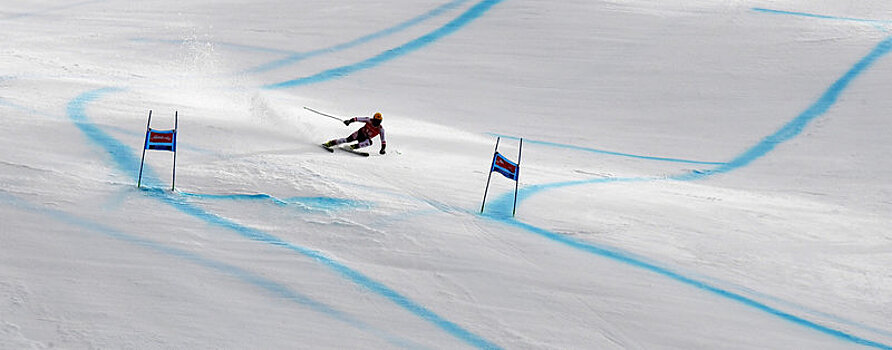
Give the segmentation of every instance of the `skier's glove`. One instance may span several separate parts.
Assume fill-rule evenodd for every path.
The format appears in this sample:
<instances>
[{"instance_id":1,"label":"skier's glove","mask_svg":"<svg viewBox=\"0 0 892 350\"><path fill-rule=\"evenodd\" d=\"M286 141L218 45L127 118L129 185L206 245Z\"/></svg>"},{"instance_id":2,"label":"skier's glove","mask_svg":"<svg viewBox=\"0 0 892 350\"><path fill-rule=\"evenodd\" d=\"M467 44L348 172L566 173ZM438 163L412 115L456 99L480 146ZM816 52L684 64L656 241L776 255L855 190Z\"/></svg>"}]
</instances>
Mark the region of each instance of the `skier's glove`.
<instances>
[{"instance_id":1,"label":"skier's glove","mask_svg":"<svg viewBox=\"0 0 892 350\"><path fill-rule=\"evenodd\" d=\"M385 150L385 146L382 146L379 152L379 154L384 155L386 153Z\"/></svg>"},{"instance_id":2,"label":"skier's glove","mask_svg":"<svg viewBox=\"0 0 892 350\"><path fill-rule=\"evenodd\" d=\"M343 121L345 125L349 126L349 124L354 120L352 119L348 119Z\"/></svg>"}]
</instances>

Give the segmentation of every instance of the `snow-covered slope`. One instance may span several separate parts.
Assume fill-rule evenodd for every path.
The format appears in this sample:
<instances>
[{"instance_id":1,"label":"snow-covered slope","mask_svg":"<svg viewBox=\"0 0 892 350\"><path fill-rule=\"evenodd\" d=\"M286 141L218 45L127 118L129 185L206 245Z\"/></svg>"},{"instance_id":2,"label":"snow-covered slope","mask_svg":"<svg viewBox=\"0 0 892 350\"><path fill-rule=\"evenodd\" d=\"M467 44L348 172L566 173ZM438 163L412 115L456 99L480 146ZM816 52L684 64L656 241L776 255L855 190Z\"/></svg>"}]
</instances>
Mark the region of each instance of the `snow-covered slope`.
<instances>
[{"instance_id":1,"label":"snow-covered slope","mask_svg":"<svg viewBox=\"0 0 892 350\"><path fill-rule=\"evenodd\" d=\"M0 348L310 348L789 349L892 348L892 207L889 78L892 74L892 6L883 1L544 1L540 0L340 1L1 1L0 114L6 128L0 143ZM321 150L317 144L355 130L303 107L345 117L383 112L389 153L379 156L377 138L369 158ZM149 109L154 129L171 129L178 114L177 190L171 191L173 154L148 151L140 189L136 188ZM516 161L520 137L524 138L517 215L512 217L515 183L495 173L483 215L479 210L497 136L502 153Z\"/></svg>"}]
</instances>

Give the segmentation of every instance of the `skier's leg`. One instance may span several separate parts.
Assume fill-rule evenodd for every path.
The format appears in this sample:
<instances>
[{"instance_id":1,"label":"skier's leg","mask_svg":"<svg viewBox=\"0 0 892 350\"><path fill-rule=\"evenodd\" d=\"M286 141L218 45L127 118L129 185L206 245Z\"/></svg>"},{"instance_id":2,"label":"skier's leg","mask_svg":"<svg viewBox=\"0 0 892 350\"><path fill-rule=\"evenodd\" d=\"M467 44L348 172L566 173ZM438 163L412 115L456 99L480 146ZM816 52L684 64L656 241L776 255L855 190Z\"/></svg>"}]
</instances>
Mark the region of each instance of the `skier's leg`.
<instances>
[{"instance_id":1,"label":"skier's leg","mask_svg":"<svg viewBox=\"0 0 892 350\"><path fill-rule=\"evenodd\" d=\"M357 131L346 138L334 139L331 140L324 144L326 147L330 147L338 145L349 142L352 142L356 140L357 136L358 133L359 135L359 131Z\"/></svg>"},{"instance_id":2,"label":"skier's leg","mask_svg":"<svg viewBox=\"0 0 892 350\"><path fill-rule=\"evenodd\" d=\"M372 140L365 135L366 134L358 131L357 134L357 139L358 143L350 146L352 149L356 149L366 147L372 144Z\"/></svg>"},{"instance_id":3,"label":"skier's leg","mask_svg":"<svg viewBox=\"0 0 892 350\"><path fill-rule=\"evenodd\" d=\"M362 148L370 146L372 144L372 140L370 139L365 139L354 145L351 145L351 148L354 149Z\"/></svg>"},{"instance_id":4,"label":"skier's leg","mask_svg":"<svg viewBox=\"0 0 892 350\"><path fill-rule=\"evenodd\" d=\"M332 147L340 144L346 142L346 139L342 138L340 139L333 139L323 144L324 146L328 147Z\"/></svg>"}]
</instances>

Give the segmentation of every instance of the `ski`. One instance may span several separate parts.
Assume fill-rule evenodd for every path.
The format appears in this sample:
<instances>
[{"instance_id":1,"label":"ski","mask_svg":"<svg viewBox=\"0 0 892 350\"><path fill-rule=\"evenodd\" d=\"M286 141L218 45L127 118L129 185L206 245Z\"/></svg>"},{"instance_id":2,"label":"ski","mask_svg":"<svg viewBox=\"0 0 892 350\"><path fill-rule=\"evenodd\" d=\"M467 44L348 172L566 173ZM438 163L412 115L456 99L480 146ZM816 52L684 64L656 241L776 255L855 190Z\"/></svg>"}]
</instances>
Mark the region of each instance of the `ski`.
<instances>
[{"instance_id":1,"label":"ski","mask_svg":"<svg viewBox=\"0 0 892 350\"><path fill-rule=\"evenodd\" d=\"M358 151L353 149L348 146L346 147L339 147L340 149L353 154L365 157L369 157L369 153L362 151Z\"/></svg>"},{"instance_id":2,"label":"ski","mask_svg":"<svg viewBox=\"0 0 892 350\"><path fill-rule=\"evenodd\" d=\"M353 149L348 146L339 146L341 147L337 147L337 148L346 152L361 156L366 157L370 156L370 154L366 152L362 151L358 151ZM331 153L334 153L334 147L330 147L325 145L326 144L320 144L320 148L321 147Z\"/></svg>"}]
</instances>

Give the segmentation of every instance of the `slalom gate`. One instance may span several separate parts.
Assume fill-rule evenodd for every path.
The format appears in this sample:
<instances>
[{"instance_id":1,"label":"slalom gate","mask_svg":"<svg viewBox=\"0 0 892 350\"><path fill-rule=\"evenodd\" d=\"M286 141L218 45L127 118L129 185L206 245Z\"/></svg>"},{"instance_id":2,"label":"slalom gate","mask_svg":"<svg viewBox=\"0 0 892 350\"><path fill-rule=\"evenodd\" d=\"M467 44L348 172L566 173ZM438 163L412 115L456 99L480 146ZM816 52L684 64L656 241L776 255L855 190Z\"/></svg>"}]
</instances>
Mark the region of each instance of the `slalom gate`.
<instances>
[{"instance_id":1,"label":"slalom gate","mask_svg":"<svg viewBox=\"0 0 892 350\"><path fill-rule=\"evenodd\" d=\"M171 190L175 190L176 158L176 140L178 124L178 112L175 110L175 124L174 129L168 130L157 130L151 128L152 110L149 110L146 134L140 166L137 188L141 187L141 180L145 158L146 150L156 150L173 152L173 170Z\"/></svg>"},{"instance_id":2,"label":"slalom gate","mask_svg":"<svg viewBox=\"0 0 892 350\"><path fill-rule=\"evenodd\" d=\"M523 139L521 137L520 140L518 152L518 160L516 164L501 154L498 150L500 139L498 136L493 157L488 177L482 205L481 206L481 215L484 211L486 198L491 179L492 173L497 172L501 174L515 182L515 186L514 203L512 212L512 216L514 216L516 212L517 196L519 184L520 163L522 152Z\"/></svg>"}]
</instances>

